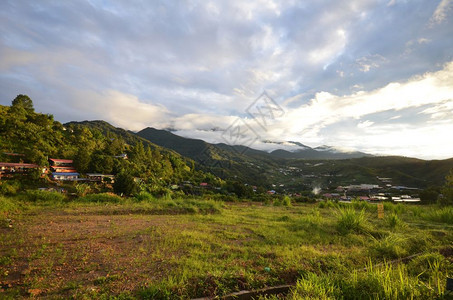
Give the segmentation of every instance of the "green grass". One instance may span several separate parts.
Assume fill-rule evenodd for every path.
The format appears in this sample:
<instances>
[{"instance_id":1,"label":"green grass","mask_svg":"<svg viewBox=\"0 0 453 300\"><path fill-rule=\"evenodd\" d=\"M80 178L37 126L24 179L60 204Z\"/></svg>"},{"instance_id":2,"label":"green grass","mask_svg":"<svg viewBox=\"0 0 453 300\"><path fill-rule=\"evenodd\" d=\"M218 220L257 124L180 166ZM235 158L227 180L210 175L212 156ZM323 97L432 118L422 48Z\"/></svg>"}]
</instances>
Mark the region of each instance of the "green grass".
<instances>
[{"instance_id":1,"label":"green grass","mask_svg":"<svg viewBox=\"0 0 453 300\"><path fill-rule=\"evenodd\" d=\"M227 203L201 198L156 198L146 193L141 193L133 198L123 198L108 194L87 195L82 198L59 200L45 194L32 201L22 197L0 199L1 207L18 226L4 231L0 237L0 281L5 282L18 275L20 282L7 290L4 295L26 295L31 288L43 291L43 297L69 298L182 299L219 296L246 289L253 289L298 282L293 291L285 297L291 299L377 299L434 298L443 295L445 275L452 274L451 259L453 233L448 223L428 220L427 216L444 214L444 210L436 206L423 206L423 212L419 212L411 206L386 205L385 219L378 219L375 207L370 204L345 204L330 202L296 204L275 206L249 202ZM389 264L390 260L420 253L424 253L411 261Z\"/></svg>"}]
</instances>

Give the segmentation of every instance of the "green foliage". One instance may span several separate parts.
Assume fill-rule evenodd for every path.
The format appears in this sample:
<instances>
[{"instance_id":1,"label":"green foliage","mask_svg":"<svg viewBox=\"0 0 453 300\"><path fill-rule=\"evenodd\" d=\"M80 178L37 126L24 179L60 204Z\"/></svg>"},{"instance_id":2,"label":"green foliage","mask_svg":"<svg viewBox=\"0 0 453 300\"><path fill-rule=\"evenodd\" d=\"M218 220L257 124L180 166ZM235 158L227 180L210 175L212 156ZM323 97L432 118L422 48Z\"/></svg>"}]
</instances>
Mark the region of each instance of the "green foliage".
<instances>
[{"instance_id":1,"label":"green foliage","mask_svg":"<svg viewBox=\"0 0 453 300\"><path fill-rule=\"evenodd\" d=\"M134 196L134 198L138 201L155 201L156 199L153 195L147 192L143 191L141 191L141 192Z\"/></svg>"},{"instance_id":2,"label":"green foliage","mask_svg":"<svg viewBox=\"0 0 453 300\"><path fill-rule=\"evenodd\" d=\"M298 280L295 288L287 299L318 299L323 300L334 299L338 299L341 294L339 290L328 276L319 275L309 272L311 273L306 274L302 279Z\"/></svg>"},{"instance_id":3,"label":"green foliage","mask_svg":"<svg viewBox=\"0 0 453 300\"><path fill-rule=\"evenodd\" d=\"M0 196L0 219L3 213L4 214L17 211L19 210L19 206L16 201L9 197Z\"/></svg>"},{"instance_id":4,"label":"green foliage","mask_svg":"<svg viewBox=\"0 0 453 300\"><path fill-rule=\"evenodd\" d=\"M438 203L441 205L453 205L453 170L451 170L449 174L446 176L445 180L445 184L442 189L442 197L439 197Z\"/></svg>"},{"instance_id":5,"label":"green foliage","mask_svg":"<svg viewBox=\"0 0 453 300\"><path fill-rule=\"evenodd\" d=\"M392 233L380 239L374 239L374 242L370 245L369 251L372 257L380 258L385 259L393 259L402 257L408 254L407 249L407 239L400 235Z\"/></svg>"},{"instance_id":6,"label":"green foliage","mask_svg":"<svg viewBox=\"0 0 453 300\"><path fill-rule=\"evenodd\" d=\"M91 191L91 186L85 183L79 183L81 184L76 184L75 189L76 187L76 192L77 196L82 197L84 196Z\"/></svg>"},{"instance_id":7,"label":"green foliage","mask_svg":"<svg viewBox=\"0 0 453 300\"><path fill-rule=\"evenodd\" d=\"M429 188L422 190L419 195L422 203L425 204L431 204L436 203L439 197L440 193L440 188L430 187Z\"/></svg>"},{"instance_id":8,"label":"green foliage","mask_svg":"<svg viewBox=\"0 0 453 300\"><path fill-rule=\"evenodd\" d=\"M364 209L358 212L352 207L347 207L345 208L339 208L337 211L337 230L342 234L346 234L352 232L359 233L363 233L367 231L367 227L365 211Z\"/></svg>"},{"instance_id":9,"label":"green foliage","mask_svg":"<svg viewBox=\"0 0 453 300\"><path fill-rule=\"evenodd\" d=\"M385 222L387 225L388 226L393 229L398 228L402 228L406 226L406 224L399 218L397 214L393 213L392 213L385 215Z\"/></svg>"},{"instance_id":10,"label":"green foliage","mask_svg":"<svg viewBox=\"0 0 453 300\"><path fill-rule=\"evenodd\" d=\"M426 220L443 223L449 224L453 224L453 207L449 206L450 207L446 207L436 208L432 209L423 214L422 213L422 218Z\"/></svg>"},{"instance_id":11,"label":"green foliage","mask_svg":"<svg viewBox=\"0 0 453 300\"><path fill-rule=\"evenodd\" d=\"M113 185L114 192L119 195L123 195L128 196L135 194L137 192L138 188L133 176L130 173L124 172L117 174L116 178L115 176L115 181Z\"/></svg>"},{"instance_id":12,"label":"green foliage","mask_svg":"<svg viewBox=\"0 0 453 300\"><path fill-rule=\"evenodd\" d=\"M355 271L344 274L336 274L334 273L317 275L313 273L309 273L299 280L295 288L288 297L290 299L436 299L444 294L446 273L445 267L438 263L429 264L428 279L424 281L419 276L411 274L405 264L399 264L394 266L389 263L385 263L380 266L373 266L371 261L367 266L365 271Z\"/></svg>"},{"instance_id":13,"label":"green foliage","mask_svg":"<svg viewBox=\"0 0 453 300\"><path fill-rule=\"evenodd\" d=\"M120 203L122 200L122 198L116 195L111 194L107 193L100 193L98 194L89 194L83 197L79 198L79 201L86 202L105 203Z\"/></svg>"},{"instance_id":14,"label":"green foliage","mask_svg":"<svg viewBox=\"0 0 453 300\"><path fill-rule=\"evenodd\" d=\"M15 195L17 194L21 186L20 186L19 182L15 181L0 181L0 195L6 195L10 196Z\"/></svg>"},{"instance_id":15,"label":"green foliage","mask_svg":"<svg viewBox=\"0 0 453 300\"><path fill-rule=\"evenodd\" d=\"M50 191L34 190L29 190L25 193L26 199L27 200L33 202L45 202L54 203L56 204L65 202L66 198L64 194L57 192Z\"/></svg>"},{"instance_id":16,"label":"green foliage","mask_svg":"<svg viewBox=\"0 0 453 300\"><path fill-rule=\"evenodd\" d=\"M12 106L11 107L16 109L17 108L22 108L28 112L34 112L34 109L32 100L26 95L23 95L21 94L17 96L16 97L12 102Z\"/></svg>"}]
</instances>

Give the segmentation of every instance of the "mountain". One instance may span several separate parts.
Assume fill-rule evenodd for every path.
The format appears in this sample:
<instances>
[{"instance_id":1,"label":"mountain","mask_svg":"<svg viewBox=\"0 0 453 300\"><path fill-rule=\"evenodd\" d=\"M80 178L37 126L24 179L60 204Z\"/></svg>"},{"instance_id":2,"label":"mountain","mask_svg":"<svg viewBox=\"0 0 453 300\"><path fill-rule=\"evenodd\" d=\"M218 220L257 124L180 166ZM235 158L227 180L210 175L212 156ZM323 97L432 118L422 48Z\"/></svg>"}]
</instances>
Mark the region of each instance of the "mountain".
<instances>
[{"instance_id":1,"label":"mountain","mask_svg":"<svg viewBox=\"0 0 453 300\"><path fill-rule=\"evenodd\" d=\"M381 184L377 177L391 177L393 185L403 185L422 188L432 185L442 185L444 179L449 170L453 168L453 159L428 161L419 159L394 156L375 157L361 152L349 152L329 146L321 146L313 148L297 142L279 142L265 141L268 145L285 148L268 152L254 149L243 146L231 146L224 144L211 144L201 140L180 137L168 131L151 128L146 128L136 134L162 147L167 147L198 162L201 168L224 178L235 178L245 183L269 186L283 186L287 189L298 190L315 186L325 186L346 185L358 183L366 183Z\"/></svg>"},{"instance_id":2,"label":"mountain","mask_svg":"<svg viewBox=\"0 0 453 300\"><path fill-rule=\"evenodd\" d=\"M290 159L347 159L354 158L369 157L373 155L357 151L349 152L340 150L336 148L329 146L323 146L312 148L304 145L304 148L293 151L289 151L281 149L278 149L271 152L270 155L274 157Z\"/></svg>"},{"instance_id":3,"label":"mountain","mask_svg":"<svg viewBox=\"0 0 453 300\"><path fill-rule=\"evenodd\" d=\"M201 140L181 137L165 130L160 130L148 127L135 134L159 146L171 149L182 155L194 160L199 168L204 171L210 172L222 178L233 178L241 182L257 185L266 185L270 182L267 177L267 170L272 170L278 165L267 152L256 150L242 146L231 146L224 144L211 144Z\"/></svg>"}]
</instances>

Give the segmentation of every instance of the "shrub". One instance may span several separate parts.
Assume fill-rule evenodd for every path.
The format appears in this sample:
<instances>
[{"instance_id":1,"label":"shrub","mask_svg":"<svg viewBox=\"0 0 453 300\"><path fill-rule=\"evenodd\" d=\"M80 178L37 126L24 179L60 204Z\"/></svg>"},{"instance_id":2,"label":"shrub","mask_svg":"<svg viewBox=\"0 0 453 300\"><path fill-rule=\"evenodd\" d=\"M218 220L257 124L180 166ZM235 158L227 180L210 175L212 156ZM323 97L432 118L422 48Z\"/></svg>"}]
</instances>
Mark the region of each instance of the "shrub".
<instances>
[{"instance_id":1,"label":"shrub","mask_svg":"<svg viewBox=\"0 0 453 300\"><path fill-rule=\"evenodd\" d=\"M0 194L12 196L10 195L16 195L18 192L20 188L20 184L18 182L14 181L9 182L7 181L0 181Z\"/></svg>"},{"instance_id":2,"label":"shrub","mask_svg":"<svg viewBox=\"0 0 453 300\"><path fill-rule=\"evenodd\" d=\"M134 196L135 200L140 201L138 202L145 201L154 201L157 199L154 196L147 192L143 191L138 194Z\"/></svg>"},{"instance_id":3,"label":"shrub","mask_svg":"<svg viewBox=\"0 0 453 300\"><path fill-rule=\"evenodd\" d=\"M292 206L291 199L289 196L284 196L284 198L282 200L282 205L285 206Z\"/></svg>"},{"instance_id":4,"label":"shrub","mask_svg":"<svg viewBox=\"0 0 453 300\"><path fill-rule=\"evenodd\" d=\"M352 207L348 207L344 208L339 208L337 212L337 230L342 234L346 234L350 232L362 233L367 231L367 228L365 212L363 209L358 212Z\"/></svg>"}]
</instances>

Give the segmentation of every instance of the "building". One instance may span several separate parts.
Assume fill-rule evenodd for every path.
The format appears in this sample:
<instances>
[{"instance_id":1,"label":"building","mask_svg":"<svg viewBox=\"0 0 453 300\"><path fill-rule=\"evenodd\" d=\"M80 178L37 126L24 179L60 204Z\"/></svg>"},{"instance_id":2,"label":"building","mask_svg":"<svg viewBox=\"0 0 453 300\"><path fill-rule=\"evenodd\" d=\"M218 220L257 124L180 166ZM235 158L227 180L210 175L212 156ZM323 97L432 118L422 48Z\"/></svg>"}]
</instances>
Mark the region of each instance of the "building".
<instances>
[{"instance_id":1,"label":"building","mask_svg":"<svg viewBox=\"0 0 453 300\"><path fill-rule=\"evenodd\" d=\"M73 160L65 159L60 159L50 158L49 161L50 169L52 173L52 176L55 180L63 180L61 179L56 179L53 175L55 173L70 173L74 174L76 173L78 174L76 169L73 166ZM69 180L67 179L62 179L65 180ZM56 176L59 177L61 176Z\"/></svg>"},{"instance_id":2,"label":"building","mask_svg":"<svg viewBox=\"0 0 453 300\"><path fill-rule=\"evenodd\" d=\"M109 175L94 173L87 173L87 179L92 182L101 182L106 180L106 179L110 181L112 184L114 181L114 175Z\"/></svg>"},{"instance_id":3,"label":"building","mask_svg":"<svg viewBox=\"0 0 453 300\"><path fill-rule=\"evenodd\" d=\"M72 167L73 165L73 160L65 159L61 159L49 158L49 163L51 167Z\"/></svg>"},{"instance_id":4,"label":"building","mask_svg":"<svg viewBox=\"0 0 453 300\"><path fill-rule=\"evenodd\" d=\"M54 172L52 173L52 177L54 180L65 181L77 181L80 174L76 172L68 173L70 172Z\"/></svg>"},{"instance_id":5,"label":"building","mask_svg":"<svg viewBox=\"0 0 453 300\"><path fill-rule=\"evenodd\" d=\"M35 164L23 163L14 163L0 162L0 178L3 177L9 177L15 174L24 174L28 173L31 169L35 169L40 168L39 166Z\"/></svg>"}]
</instances>

